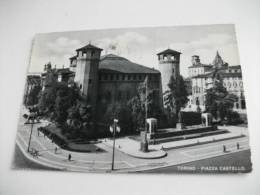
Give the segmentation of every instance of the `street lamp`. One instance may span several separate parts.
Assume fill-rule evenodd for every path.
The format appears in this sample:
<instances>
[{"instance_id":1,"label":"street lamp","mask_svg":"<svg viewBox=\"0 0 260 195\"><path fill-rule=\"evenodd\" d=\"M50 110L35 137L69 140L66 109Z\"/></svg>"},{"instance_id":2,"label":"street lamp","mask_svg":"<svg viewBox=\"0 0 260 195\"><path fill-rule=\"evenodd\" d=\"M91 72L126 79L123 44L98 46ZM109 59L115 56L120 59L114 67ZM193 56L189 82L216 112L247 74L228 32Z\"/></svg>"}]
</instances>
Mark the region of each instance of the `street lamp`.
<instances>
[{"instance_id":1,"label":"street lamp","mask_svg":"<svg viewBox=\"0 0 260 195\"><path fill-rule=\"evenodd\" d=\"M112 165L111 169L113 172L114 168L114 162L115 148L115 136L117 131L119 134L120 130L120 127L116 124L118 124L118 119L114 119L113 124L113 126L110 126L110 131L113 135L113 146L112 161Z\"/></svg>"}]
</instances>

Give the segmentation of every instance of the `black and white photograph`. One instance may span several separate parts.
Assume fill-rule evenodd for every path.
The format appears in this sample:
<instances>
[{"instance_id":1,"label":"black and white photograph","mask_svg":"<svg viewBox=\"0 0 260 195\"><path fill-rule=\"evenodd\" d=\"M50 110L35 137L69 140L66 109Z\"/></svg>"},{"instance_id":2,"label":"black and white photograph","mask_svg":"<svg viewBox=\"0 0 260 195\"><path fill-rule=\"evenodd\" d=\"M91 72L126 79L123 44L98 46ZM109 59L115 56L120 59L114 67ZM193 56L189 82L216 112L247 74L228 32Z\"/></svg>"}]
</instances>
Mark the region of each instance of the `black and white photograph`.
<instances>
[{"instance_id":1,"label":"black and white photograph","mask_svg":"<svg viewBox=\"0 0 260 195\"><path fill-rule=\"evenodd\" d=\"M207 174L249 173L252 169L246 102L243 79L244 64L240 63L235 24L211 24L205 25L125 28L57 32L36 34L32 42L29 64L19 118L12 164L12 169L39 170L93 173L157 173L172 174L176 173Z\"/></svg>"}]
</instances>

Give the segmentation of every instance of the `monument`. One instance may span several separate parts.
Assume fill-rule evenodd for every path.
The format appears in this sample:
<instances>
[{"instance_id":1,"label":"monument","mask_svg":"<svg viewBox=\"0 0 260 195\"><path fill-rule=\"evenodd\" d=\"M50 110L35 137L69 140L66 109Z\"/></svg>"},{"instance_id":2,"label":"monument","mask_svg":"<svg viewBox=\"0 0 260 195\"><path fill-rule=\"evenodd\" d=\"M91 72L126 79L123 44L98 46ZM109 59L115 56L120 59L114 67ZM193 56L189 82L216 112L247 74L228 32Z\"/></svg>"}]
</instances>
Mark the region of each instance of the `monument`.
<instances>
[{"instance_id":1,"label":"monument","mask_svg":"<svg viewBox=\"0 0 260 195\"><path fill-rule=\"evenodd\" d=\"M183 119L183 115L182 111L179 111L178 116L178 122L176 124L176 130L181 130L185 129L185 127Z\"/></svg>"}]
</instances>

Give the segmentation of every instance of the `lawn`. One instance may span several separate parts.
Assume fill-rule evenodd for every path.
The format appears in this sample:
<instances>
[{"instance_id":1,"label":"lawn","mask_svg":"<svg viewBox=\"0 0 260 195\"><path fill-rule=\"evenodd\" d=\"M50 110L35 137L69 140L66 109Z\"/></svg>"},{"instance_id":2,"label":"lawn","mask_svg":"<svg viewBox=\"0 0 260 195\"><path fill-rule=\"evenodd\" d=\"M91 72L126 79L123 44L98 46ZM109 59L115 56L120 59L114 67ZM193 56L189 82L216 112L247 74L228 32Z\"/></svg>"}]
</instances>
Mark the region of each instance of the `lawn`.
<instances>
[{"instance_id":1,"label":"lawn","mask_svg":"<svg viewBox=\"0 0 260 195\"><path fill-rule=\"evenodd\" d=\"M60 147L70 151L83 152L89 153L92 152L106 152L106 151L100 148L95 145L99 141L92 141L86 140L82 138L73 139L69 139L64 135L63 134L61 129L57 127L53 124L43 128L45 129L41 131Z\"/></svg>"}]
</instances>

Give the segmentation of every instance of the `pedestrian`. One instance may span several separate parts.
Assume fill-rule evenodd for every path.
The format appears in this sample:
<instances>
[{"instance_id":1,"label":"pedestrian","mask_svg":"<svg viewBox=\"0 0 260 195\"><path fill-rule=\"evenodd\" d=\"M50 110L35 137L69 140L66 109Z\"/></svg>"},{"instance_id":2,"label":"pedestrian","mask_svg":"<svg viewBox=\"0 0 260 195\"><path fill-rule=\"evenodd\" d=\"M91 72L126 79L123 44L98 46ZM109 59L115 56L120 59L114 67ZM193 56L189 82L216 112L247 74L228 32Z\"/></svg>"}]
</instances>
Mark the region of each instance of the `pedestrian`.
<instances>
[{"instance_id":1,"label":"pedestrian","mask_svg":"<svg viewBox=\"0 0 260 195\"><path fill-rule=\"evenodd\" d=\"M227 146L223 145L223 152L226 152L226 147Z\"/></svg>"},{"instance_id":2,"label":"pedestrian","mask_svg":"<svg viewBox=\"0 0 260 195\"><path fill-rule=\"evenodd\" d=\"M55 149L55 155L57 152L58 148L56 146Z\"/></svg>"},{"instance_id":3,"label":"pedestrian","mask_svg":"<svg viewBox=\"0 0 260 195\"><path fill-rule=\"evenodd\" d=\"M71 154L68 155L68 160L71 161Z\"/></svg>"},{"instance_id":4,"label":"pedestrian","mask_svg":"<svg viewBox=\"0 0 260 195\"><path fill-rule=\"evenodd\" d=\"M240 148L240 144L238 142L237 144L237 150L241 149Z\"/></svg>"}]
</instances>

